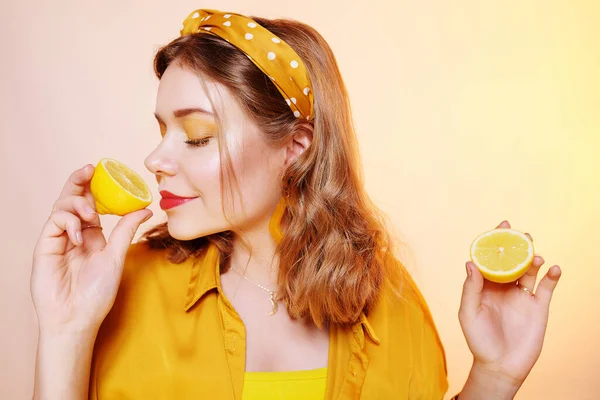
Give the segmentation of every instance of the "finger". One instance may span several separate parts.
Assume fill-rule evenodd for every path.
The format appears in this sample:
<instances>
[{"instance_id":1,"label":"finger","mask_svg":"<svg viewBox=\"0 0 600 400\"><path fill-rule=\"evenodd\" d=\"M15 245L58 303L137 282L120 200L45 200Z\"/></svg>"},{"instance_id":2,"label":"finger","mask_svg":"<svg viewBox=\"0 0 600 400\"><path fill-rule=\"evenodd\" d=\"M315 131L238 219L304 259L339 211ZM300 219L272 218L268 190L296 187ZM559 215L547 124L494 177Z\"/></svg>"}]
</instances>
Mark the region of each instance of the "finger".
<instances>
[{"instance_id":1,"label":"finger","mask_svg":"<svg viewBox=\"0 0 600 400\"><path fill-rule=\"evenodd\" d=\"M535 255L533 259L532 263L527 271L522 277L518 279L518 282L533 292L534 287L536 282L537 276L541 266L544 264L545 260L540 256Z\"/></svg>"},{"instance_id":2,"label":"finger","mask_svg":"<svg viewBox=\"0 0 600 400\"><path fill-rule=\"evenodd\" d=\"M535 293L535 298L540 301L543 305L549 306L552 296L554 290L562 274L562 272L559 266L555 265L549 269L545 276L541 280Z\"/></svg>"},{"instance_id":3,"label":"finger","mask_svg":"<svg viewBox=\"0 0 600 400\"><path fill-rule=\"evenodd\" d=\"M496 228L496 229L501 228L511 228L511 226L509 222L505 220L506 221L501 222Z\"/></svg>"},{"instance_id":4,"label":"finger","mask_svg":"<svg viewBox=\"0 0 600 400\"><path fill-rule=\"evenodd\" d=\"M470 261L466 263L467 271L467 277L463 285L463 289L460 308L459 309L459 319L463 322L467 322L475 318L478 309L481 303L481 297L484 284L484 279L477 267Z\"/></svg>"},{"instance_id":5,"label":"finger","mask_svg":"<svg viewBox=\"0 0 600 400\"><path fill-rule=\"evenodd\" d=\"M68 212L62 210L58 210L51 213L49 218L42 230L41 236L36 247L36 253L47 255L62 255L65 251L66 245L68 244L67 240L70 240L73 244L77 246L82 244L81 237L81 220L76 216ZM66 231L68 239L63 236Z\"/></svg>"},{"instance_id":6,"label":"finger","mask_svg":"<svg viewBox=\"0 0 600 400\"><path fill-rule=\"evenodd\" d=\"M148 209L144 209L127 214L120 219L111 233L106 247L110 253L120 266L125 260L125 256L139 226L153 215L152 211Z\"/></svg>"},{"instance_id":7,"label":"finger","mask_svg":"<svg viewBox=\"0 0 600 400\"><path fill-rule=\"evenodd\" d=\"M63 188L58 198L61 198L73 195L82 196L86 192L86 188L90 180L93 175L95 169L93 165L87 163L87 165L78 170L74 171L70 176Z\"/></svg>"},{"instance_id":8,"label":"finger","mask_svg":"<svg viewBox=\"0 0 600 400\"><path fill-rule=\"evenodd\" d=\"M70 196L59 198L54 205L53 210L56 211L61 210L69 212L78 216L82 219L96 225L102 225L99 216L91 205L87 198L82 196L70 195Z\"/></svg>"}]
</instances>

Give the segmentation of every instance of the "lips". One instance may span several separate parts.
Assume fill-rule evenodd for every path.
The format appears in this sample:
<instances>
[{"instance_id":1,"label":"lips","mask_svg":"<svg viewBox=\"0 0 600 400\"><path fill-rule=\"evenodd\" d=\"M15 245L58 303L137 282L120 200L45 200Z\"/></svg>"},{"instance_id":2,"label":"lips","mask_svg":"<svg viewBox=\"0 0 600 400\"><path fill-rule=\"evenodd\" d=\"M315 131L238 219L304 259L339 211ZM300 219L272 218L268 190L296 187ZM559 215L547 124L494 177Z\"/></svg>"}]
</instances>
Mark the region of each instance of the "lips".
<instances>
[{"instance_id":1,"label":"lips","mask_svg":"<svg viewBox=\"0 0 600 400\"><path fill-rule=\"evenodd\" d=\"M164 190L159 192L162 197L160 204L161 209L166 210L184 204L197 198L198 197L184 197L178 196L170 192Z\"/></svg>"},{"instance_id":2,"label":"lips","mask_svg":"<svg viewBox=\"0 0 600 400\"><path fill-rule=\"evenodd\" d=\"M174 194L170 192L165 190L162 190L158 193L164 198L183 199L192 199L198 197L196 196L191 197L193 196L188 197L180 196Z\"/></svg>"}]
</instances>

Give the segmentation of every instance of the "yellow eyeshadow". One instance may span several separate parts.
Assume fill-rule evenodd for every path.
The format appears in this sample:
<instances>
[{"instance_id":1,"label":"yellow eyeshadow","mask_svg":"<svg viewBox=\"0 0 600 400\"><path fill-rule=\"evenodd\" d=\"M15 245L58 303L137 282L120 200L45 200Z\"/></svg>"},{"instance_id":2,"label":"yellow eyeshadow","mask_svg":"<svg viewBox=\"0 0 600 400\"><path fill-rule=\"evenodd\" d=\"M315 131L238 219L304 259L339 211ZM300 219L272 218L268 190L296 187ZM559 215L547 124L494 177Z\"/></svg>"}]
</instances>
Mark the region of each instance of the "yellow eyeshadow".
<instances>
[{"instance_id":1,"label":"yellow eyeshadow","mask_svg":"<svg viewBox=\"0 0 600 400\"><path fill-rule=\"evenodd\" d=\"M205 119L189 117L182 122L183 127L187 133L191 135L196 134L206 135L207 134L216 134L216 124L212 121Z\"/></svg>"}]
</instances>

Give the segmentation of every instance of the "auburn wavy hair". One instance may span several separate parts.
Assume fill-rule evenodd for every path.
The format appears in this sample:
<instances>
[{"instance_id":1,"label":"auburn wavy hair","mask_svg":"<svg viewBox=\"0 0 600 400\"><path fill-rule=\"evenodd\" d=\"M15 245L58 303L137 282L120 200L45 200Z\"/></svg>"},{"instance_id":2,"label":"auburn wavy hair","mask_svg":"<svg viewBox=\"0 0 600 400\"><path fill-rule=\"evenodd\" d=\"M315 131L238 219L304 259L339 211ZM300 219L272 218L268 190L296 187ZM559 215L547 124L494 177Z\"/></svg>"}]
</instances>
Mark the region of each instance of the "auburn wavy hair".
<instances>
[{"instance_id":1,"label":"auburn wavy hair","mask_svg":"<svg viewBox=\"0 0 600 400\"><path fill-rule=\"evenodd\" d=\"M269 143L280 143L293 134L300 124L313 123L313 139L311 145L282 173L281 192L286 195L288 204L281 221L283 237L275 249L279 258L278 273L279 297L292 318L307 318L318 326L330 323L349 324L357 322L362 311L368 314L377 301L385 284L401 296L403 291L414 286L404 266L394 255L394 241L386 225L386 218L370 199L364 190L363 175L347 91L332 51L326 41L314 28L294 20L251 17L258 23L288 43L298 54L306 65L312 85L315 107L315 118L311 123L296 118L273 83L237 48L217 36L201 33L180 37L158 50L154 60L155 73L159 80L169 65L174 62L226 87L251 119L261 130ZM227 271L234 238L231 230L185 241L175 239L169 235L166 222L152 228L141 236L140 242L147 242L151 248L168 248L170 262L180 263L191 257L201 257L211 242L217 246L221 255L221 272ZM221 155L221 183L235 181L228 152L219 144ZM230 185L221 184L222 190Z\"/></svg>"}]
</instances>

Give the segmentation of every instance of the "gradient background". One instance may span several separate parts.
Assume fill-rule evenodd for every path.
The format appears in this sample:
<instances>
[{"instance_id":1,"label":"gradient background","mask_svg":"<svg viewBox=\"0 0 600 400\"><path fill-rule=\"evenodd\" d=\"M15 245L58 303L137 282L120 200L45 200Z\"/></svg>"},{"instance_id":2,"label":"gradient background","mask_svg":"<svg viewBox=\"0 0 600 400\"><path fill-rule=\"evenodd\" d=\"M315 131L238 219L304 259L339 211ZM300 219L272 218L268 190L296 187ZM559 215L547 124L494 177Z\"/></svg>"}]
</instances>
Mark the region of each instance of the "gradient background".
<instances>
[{"instance_id":1,"label":"gradient background","mask_svg":"<svg viewBox=\"0 0 600 400\"><path fill-rule=\"evenodd\" d=\"M475 236L507 219L514 228L533 234L537 252L547 260L542 273L555 263L563 268L563 277L554 295L544 350L517 399L597 399L600 392L600 344L600 297L597 280L600 211L600 1L393 1L305 0L297 2L266 0L175 1L35 1L3 0L0 21L0 113L3 123L0 139L1 207L5 220L0 241L5 258L0 281L0 399L31 399L37 330L29 289L32 249L66 179L72 171L107 156L119 159L144 175L158 198L154 178L143 166L143 158L159 143L160 135L153 114L157 85L151 62L156 49L178 36L181 23L194 8L212 8L268 17L291 17L315 26L333 48L351 96L369 193L389 216L397 234L405 242L404 259L428 301L446 349L449 364L450 396L461 389L472 361L457 319L457 315L469 246ZM164 215L156 203L151 205L155 215L145 226L163 221ZM102 216L107 235L118 217Z\"/></svg>"}]
</instances>

